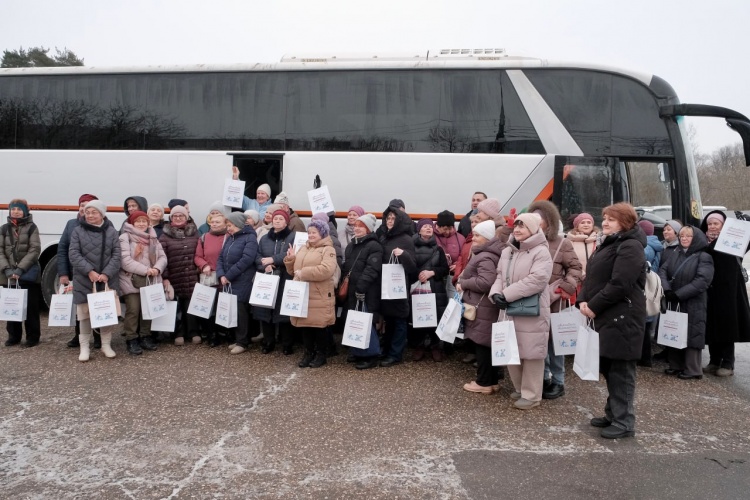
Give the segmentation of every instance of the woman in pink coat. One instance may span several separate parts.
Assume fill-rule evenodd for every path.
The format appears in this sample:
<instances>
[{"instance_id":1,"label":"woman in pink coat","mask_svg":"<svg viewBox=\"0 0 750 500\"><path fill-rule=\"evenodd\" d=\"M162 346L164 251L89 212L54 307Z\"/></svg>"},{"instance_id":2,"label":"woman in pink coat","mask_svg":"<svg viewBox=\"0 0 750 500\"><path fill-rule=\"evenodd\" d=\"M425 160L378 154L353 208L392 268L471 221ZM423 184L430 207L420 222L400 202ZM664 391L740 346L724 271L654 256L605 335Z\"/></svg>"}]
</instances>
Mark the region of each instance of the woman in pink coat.
<instances>
[{"instance_id":1,"label":"woman in pink coat","mask_svg":"<svg viewBox=\"0 0 750 500\"><path fill-rule=\"evenodd\" d=\"M508 316L514 323L521 361L521 365L509 365L508 369L514 388L511 398L515 400L514 407L525 410L539 406L542 398L544 363L547 353L549 329L550 303L547 289L552 270L552 260L546 238L540 228L541 218L536 214L525 213L518 216L514 223L513 234L509 237L508 247L503 251L497 269L497 278L489 293L495 305L501 309L506 309L511 302L540 293L539 303L540 311L539 316Z\"/></svg>"}]
</instances>

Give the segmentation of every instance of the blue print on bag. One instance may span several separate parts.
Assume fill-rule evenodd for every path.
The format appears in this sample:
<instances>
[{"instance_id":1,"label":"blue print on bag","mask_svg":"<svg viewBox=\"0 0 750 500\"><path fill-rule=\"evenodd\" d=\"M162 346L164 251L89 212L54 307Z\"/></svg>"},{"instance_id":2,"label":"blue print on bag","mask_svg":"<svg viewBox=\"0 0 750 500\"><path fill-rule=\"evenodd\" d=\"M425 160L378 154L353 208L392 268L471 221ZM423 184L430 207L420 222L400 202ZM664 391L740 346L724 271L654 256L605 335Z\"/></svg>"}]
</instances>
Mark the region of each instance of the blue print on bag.
<instances>
[{"instance_id":1,"label":"blue print on bag","mask_svg":"<svg viewBox=\"0 0 750 500\"><path fill-rule=\"evenodd\" d=\"M506 349L503 348L503 349L496 350L495 353L496 358L503 358L507 355L505 353Z\"/></svg>"}]
</instances>

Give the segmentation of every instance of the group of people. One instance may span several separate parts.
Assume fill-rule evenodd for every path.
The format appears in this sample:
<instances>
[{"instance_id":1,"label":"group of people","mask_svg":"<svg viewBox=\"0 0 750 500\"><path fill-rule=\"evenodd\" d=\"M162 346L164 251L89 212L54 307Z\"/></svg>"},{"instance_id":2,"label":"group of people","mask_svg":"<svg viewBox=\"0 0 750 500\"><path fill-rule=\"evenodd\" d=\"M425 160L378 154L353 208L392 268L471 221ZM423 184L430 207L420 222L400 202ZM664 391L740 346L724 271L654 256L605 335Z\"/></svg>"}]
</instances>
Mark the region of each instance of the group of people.
<instances>
[{"instance_id":1,"label":"group of people","mask_svg":"<svg viewBox=\"0 0 750 500\"><path fill-rule=\"evenodd\" d=\"M333 333L343 325L336 309L364 311L374 314L370 347L351 350L348 358L358 370L402 364L407 345L412 345L412 361L421 361L429 354L436 363L445 359L446 347L432 328L413 328L409 298L381 299L382 265L398 261L413 289L434 294L439 318L451 299L463 302L464 361L476 363L476 377L463 388L483 395L497 392L504 372L492 363L491 340L493 322L513 320L521 364L507 366L513 388L510 396L516 409L527 410L565 394L565 358L555 354L550 331L550 314L575 304L599 334L600 370L607 382L608 396L604 415L591 420L608 439L635 435L634 395L637 363L650 362L654 318L647 318L644 290L649 265L660 277L668 306L689 313L688 349L668 349L669 373L684 379L701 378L704 372L726 377L734 372L734 342L750 341L750 314L740 261L715 250L715 242L726 217L723 212L710 212L699 228L669 220L664 229L664 241L653 245L653 224L640 220L633 206L620 202L603 209L600 230L591 214L576 214L568 232L562 232L561 216L553 202L537 201L518 213L501 214L501 202L480 192L473 194L471 209L456 226L456 215L446 210L431 219L412 220L402 199L393 199L382 213L382 222L359 206L349 208L346 225L338 229L334 216L315 213L306 228L281 191L271 203L271 189L266 183L257 188L255 199L245 198L244 211L232 212L218 202L211 206L204 224L194 221L186 200L170 200L168 219L162 206L133 195L123 205L127 219L118 231L110 221L105 204L89 193L79 197L79 216L68 222L59 243L57 261L60 283L73 292L76 309L76 335L67 345L80 348L79 361L89 361L91 337L107 358L116 356L111 344L115 326L92 330L86 295L109 288L117 291L126 307L122 329L130 355L157 349L161 337L141 315L140 287L161 282L168 299L177 301L181 319L172 337L175 345L206 342L215 347L227 341L231 355L246 352L253 336L261 339L261 352L268 355L280 343L283 355L291 355L299 339L305 348L298 367L321 367L335 348ZM39 343L40 239L26 200L14 199L2 235L0 262L2 285L15 284L29 290L25 346ZM204 319L186 313L197 282L237 295L237 328L218 327L213 317ZM309 293L307 317L289 317L280 310L286 280L307 282ZM279 287L273 308L249 304L256 272L279 276ZM8 322L8 346L21 343L21 322ZM512 314L519 301L531 304L537 311L529 316ZM701 350L709 343L710 365L701 368ZM294 248L296 232L307 232L306 244Z\"/></svg>"}]
</instances>

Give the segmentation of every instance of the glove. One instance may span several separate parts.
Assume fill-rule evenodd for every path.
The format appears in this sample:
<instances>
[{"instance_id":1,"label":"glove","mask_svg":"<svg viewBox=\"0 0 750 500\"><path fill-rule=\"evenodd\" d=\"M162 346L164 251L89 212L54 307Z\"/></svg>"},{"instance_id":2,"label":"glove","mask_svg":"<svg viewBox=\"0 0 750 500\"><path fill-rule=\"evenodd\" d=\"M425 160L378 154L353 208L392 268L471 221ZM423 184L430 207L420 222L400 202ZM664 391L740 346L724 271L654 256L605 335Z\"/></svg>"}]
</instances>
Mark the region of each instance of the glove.
<instances>
[{"instance_id":1,"label":"glove","mask_svg":"<svg viewBox=\"0 0 750 500\"><path fill-rule=\"evenodd\" d=\"M355 297L357 301L365 301L365 298L366 294L364 293L355 293Z\"/></svg>"},{"instance_id":2,"label":"glove","mask_svg":"<svg viewBox=\"0 0 750 500\"><path fill-rule=\"evenodd\" d=\"M513 226L516 218L517 216L517 212L515 208L511 208L509 215L505 218L507 219L507 223L509 226Z\"/></svg>"},{"instance_id":3,"label":"glove","mask_svg":"<svg viewBox=\"0 0 750 500\"><path fill-rule=\"evenodd\" d=\"M13 274L13 270L9 268L7 269L5 269L4 273L7 278L10 278Z\"/></svg>"},{"instance_id":4,"label":"glove","mask_svg":"<svg viewBox=\"0 0 750 500\"><path fill-rule=\"evenodd\" d=\"M509 304L506 300L504 296L501 294L494 294L492 297L494 303L499 309L503 309L503 310L507 308Z\"/></svg>"},{"instance_id":5,"label":"glove","mask_svg":"<svg viewBox=\"0 0 750 500\"><path fill-rule=\"evenodd\" d=\"M676 303L680 301L679 297L677 295L674 291L670 289L671 290L666 290L664 293L665 297L669 302Z\"/></svg>"}]
</instances>

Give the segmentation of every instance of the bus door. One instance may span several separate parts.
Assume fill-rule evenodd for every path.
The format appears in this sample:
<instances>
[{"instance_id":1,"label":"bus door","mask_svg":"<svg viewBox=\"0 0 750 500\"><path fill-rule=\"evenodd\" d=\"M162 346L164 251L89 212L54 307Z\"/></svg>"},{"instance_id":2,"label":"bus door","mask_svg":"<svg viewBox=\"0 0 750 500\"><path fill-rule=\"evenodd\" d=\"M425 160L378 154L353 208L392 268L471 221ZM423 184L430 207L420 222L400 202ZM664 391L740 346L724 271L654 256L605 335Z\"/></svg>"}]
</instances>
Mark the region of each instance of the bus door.
<instances>
[{"instance_id":1,"label":"bus door","mask_svg":"<svg viewBox=\"0 0 750 500\"><path fill-rule=\"evenodd\" d=\"M227 153L233 156L232 166L238 168L239 172L239 179L245 182L245 195L252 199L256 199L256 192L258 187L263 184L267 184L271 187L272 199L282 190L283 172L283 153L244 153Z\"/></svg>"}]
</instances>

